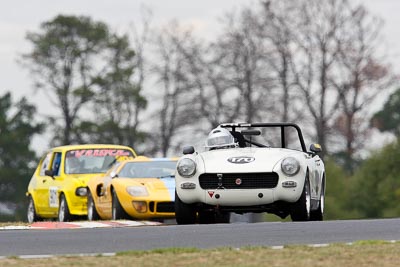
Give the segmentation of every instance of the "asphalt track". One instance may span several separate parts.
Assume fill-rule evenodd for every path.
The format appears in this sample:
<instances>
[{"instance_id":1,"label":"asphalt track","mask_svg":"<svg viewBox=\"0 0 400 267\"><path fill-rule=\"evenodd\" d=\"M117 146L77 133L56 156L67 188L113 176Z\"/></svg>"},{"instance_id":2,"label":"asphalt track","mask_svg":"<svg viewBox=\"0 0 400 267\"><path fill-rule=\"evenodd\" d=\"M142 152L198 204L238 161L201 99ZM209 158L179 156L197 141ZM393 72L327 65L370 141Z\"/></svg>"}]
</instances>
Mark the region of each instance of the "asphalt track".
<instances>
[{"instance_id":1,"label":"asphalt track","mask_svg":"<svg viewBox=\"0 0 400 267\"><path fill-rule=\"evenodd\" d=\"M212 248L219 247L231 247L236 248L246 246L280 246L292 244L313 244L346 243L361 240L400 240L400 219L382 219L378 220L356 220L313 222L276 222L254 223L240 223L209 225L162 225L133 227L69 229L29 230L0 230L0 256L47 255L92 254L112 253L133 250L147 250L159 248L180 247Z\"/></svg>"}]
</instances>

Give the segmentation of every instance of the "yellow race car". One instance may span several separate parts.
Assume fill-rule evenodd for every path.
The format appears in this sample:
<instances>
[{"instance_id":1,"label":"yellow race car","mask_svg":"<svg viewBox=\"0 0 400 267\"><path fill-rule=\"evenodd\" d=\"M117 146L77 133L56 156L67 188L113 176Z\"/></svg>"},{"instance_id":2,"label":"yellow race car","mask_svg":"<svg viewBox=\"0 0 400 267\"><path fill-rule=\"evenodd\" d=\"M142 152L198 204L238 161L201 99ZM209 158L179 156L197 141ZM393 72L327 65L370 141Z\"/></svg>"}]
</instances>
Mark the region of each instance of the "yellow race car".
<instances>
[{"instance_id":1,"label":"yellow race car","mask_svg":"<svg viewBox=\"0 0 400 267\"><path fill-rule=\"evenodd\" d=\"M47 152L41 159L30 181L26 195L28 198L27 221L31 223L42 219L55 218L62 222L71 220L77 216L87 216L87 182L93 177L106 172L115 162L117 158L124 157L136 157L135 151L131 148L126 146L114 145L86 144L88 145L72 145L56 147Z\"/></svg>"},{"instance_id":2,"label":"yellow race car","mask_svg":"<svg viewBox=\"0 0 400 267\"><path fill-rule=\"evenodd\" d=\"M175 217L174 207L175 189L175 174L177 158L150 158L139 156L139 157L116 162L114 166L104 175L93 178L88 182L88 191L87 198L88 204L87 209L88 220L111 219L115 220L120 219L139 219L160 220Z\"/></svg>"}]
</instances>

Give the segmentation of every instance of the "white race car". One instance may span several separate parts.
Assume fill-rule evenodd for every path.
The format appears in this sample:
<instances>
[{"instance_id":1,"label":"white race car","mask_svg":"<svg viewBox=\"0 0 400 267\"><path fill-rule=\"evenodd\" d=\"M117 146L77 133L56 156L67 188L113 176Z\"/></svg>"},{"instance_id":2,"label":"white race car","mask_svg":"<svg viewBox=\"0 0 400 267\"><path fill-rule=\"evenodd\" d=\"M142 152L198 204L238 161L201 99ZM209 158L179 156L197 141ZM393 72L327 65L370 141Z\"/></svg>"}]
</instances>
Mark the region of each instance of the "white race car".
<instances>
[{"instance_id":1,"label":"white race car","mask_svg":"<svg viewBox=\"0 0 400 267\"><path fill-rule=\"evenodd\" d=\"M301 130L298 125L291 123L228 123L220 125L209 134L206 143L207 151L198 153L192 146L183 148L183 155L177 162L175 208L177 224L212 223L229 223L230 211L240 214L250 212L268 212L284 218L290 215L293 221L323 220L325 185L326 178L324 164L318 154L322 150L319 144L312 144L307 152Z\"/></svg>"}]
</instances>

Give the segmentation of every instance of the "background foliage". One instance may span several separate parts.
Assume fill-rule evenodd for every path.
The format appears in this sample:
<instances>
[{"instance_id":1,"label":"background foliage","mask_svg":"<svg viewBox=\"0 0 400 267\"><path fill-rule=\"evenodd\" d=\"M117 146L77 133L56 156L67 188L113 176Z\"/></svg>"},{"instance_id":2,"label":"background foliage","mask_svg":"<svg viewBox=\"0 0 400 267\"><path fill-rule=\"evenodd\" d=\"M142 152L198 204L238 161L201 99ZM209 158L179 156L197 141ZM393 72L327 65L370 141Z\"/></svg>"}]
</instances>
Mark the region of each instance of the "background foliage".
<instances>
[{"instance_id":1,"label":"background foliage","mask_svg":"<svg viewBox=\"0 0 400 267\"><path fill-rule=\"evenodd\" d=\"M43 126L42 124L34 122L33 118L36 108L24 98L14 103L11 97L11 93L7 93L0 97L0 202L8 208L15 211L15 215L7 213L0 217L1 220L21 220L25 219L25 193L31 176L35 167L37 159L34 152L29 147L33 135L41 133Z\"/></svg>"}]
</instances>

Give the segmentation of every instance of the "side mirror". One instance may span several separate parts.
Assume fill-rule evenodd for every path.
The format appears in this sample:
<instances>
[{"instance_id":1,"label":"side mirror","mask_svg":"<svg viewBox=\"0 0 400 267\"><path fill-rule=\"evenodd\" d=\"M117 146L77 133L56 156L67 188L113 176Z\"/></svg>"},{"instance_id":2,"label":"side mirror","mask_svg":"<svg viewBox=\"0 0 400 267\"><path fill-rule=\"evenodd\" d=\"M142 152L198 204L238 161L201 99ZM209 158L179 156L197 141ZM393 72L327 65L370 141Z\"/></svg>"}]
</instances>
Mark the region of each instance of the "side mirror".
<instances>
[{"instance_id":1,"label":"side mirror","mask_svg":"<svg viewBox=\"0 0 400 267\"><path fill-rule=\"evenodd\" d=\"M54 171L52 170L45 170L45 175L48 176L53 177L51 178L55 179L54 176Z\"/></svg>"},{"instance_id":2,"label":"side mirror","mask_svg":"<svg viewBox=\"0 0 400 267\"><path fill-rule=\"evenodd\" d=\"M183 154L185 155L189 154L193 154L195 151L194 147L192 146L187 146L183 148Z\"/></svg>"},{"instance_id":3,"label":"side mirror","mask_svg":"<svg viewBox=\"0 0 400 267\"><path fill-rule=\"evenodd\" d=\"M310 151L315 152L313 153L318 153L322 152L322 149L320 145L318 144L311 144L310 147Z\"/></svg>"},{"instance_id":4,"label":"side mirror","mask_svg":"<svg viewBox=\"0 0 400 267\"><path fill-rule=\"evenodd\" d=\"M110 174L110 177L113 179L118 177L118 174L114 171L113 170Z\"/></svg>"}]
</instances>

